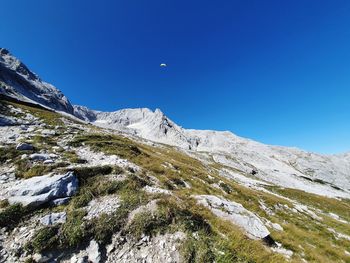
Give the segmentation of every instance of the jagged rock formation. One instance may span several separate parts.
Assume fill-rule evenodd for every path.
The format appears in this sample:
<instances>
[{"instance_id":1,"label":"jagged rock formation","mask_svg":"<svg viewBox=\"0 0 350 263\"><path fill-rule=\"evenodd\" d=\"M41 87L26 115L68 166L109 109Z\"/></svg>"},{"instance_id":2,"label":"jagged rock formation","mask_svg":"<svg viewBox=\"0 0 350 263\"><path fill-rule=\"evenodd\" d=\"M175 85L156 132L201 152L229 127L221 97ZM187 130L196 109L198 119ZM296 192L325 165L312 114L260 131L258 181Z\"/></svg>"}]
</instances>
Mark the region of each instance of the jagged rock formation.
<instances>
[{"instance_id":1,"label":"jagged rock formation","mask_svg":"<svg viewBox=\"0 0 350 263\"><path fill-rule=\"evenodd\" d=\"M210 208L213 212L215 214L220 217L233 222L235 224L244 229L249 237L253 239L263 239L269 237L270 233L261 220L253 213L245 209L241 204L223 199L216 196L206 195L200 195L195 197L198 201L198 203Z\"/></svg>"},{"instance_id":2,"label":"jagged rock formation","mask_svg":"<svg viewBox=\"0 0 350 263\"><path fill-rule=\"evenodd\" d=\"M75 106L75 115L100 127L119 130L152 141L180 147L186 150L205 153L215 159L219 163L249 173L262 180L285 187L291 187L318 194L323 194L329 196L350 196L350 169L349 154L335 155L322 155L293 148L265 145L248 139L237 136L230 132L184 129L172 121L158 109L154 111L145 108L135 109L126 109L113 112L102 112L90 110L85 107Z\"/></svg>"},{"instance_id":3,"label":"jagged rock formation","mask_svg":"<svg viewBox=\"0 0 350 263\"><path fill-rule=\"evenodd\" d=\"M55 110L73 114L73 107L63 93L53 86L41 80L36 74L31 71L19 60L10 54L8 50L0 47L0 93L23 101L34 102Z\"/></svg>"},{"instance_id":4,"label":"jagged rock formation","mask_svg":"<svg viewBox=\"0 0 350 263\"><path fill-rule=\"evenodd\" d=\"M70 197L75 194L78 189L78 183L77 179L71 171L66 174L60 174L51 176L47 175L35 177L19 182L16 184L9 186L9 188L5 190L3 197L7 198L10 204L20 203L26 206L36 207L49 202L58 202L63 199L66 199Z\"/></svg>"}]
</instances>

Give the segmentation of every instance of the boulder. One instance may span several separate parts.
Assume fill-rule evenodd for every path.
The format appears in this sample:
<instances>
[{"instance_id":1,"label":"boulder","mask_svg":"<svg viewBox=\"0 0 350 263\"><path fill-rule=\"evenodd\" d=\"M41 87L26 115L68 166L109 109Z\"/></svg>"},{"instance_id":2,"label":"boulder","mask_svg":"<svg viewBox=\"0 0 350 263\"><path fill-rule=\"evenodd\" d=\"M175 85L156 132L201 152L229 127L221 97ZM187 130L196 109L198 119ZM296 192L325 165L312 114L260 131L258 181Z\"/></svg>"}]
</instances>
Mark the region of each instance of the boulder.
<instances>
[{"instance_id":1,"label":"boulder","mask_svg":"<svg viewBox=\"0 0 350 263\"><path fill-rule=\"evenodd\" d=\"M99 245L95 240L91 240L91 241L87 249L86 249L88 256L89 262L95 263L99 263L101 260L101 254L99 250Z\"/></svg>"},{"instance_id":2,"label":"boulder","mask_svg":"<svg viewBox=\"0 0 350 263\"><path fill-rule=\"evenodd\" d=\"M29 179L22 180L17 184L11 187L8 191L8 200L11 204L16 203L20 203L26 206L32 206L34 207L39 206L45 203L52 202L57 199L69 197L75 194L78 189L78 180L72 171L62 175L57 175L49 176L49 175L33 177Z\"/></svg>"},{"instance_id":3,"label":"boulder","mask_svg":"<svg viewBox=\"0 0 350 263\"><path fill-rule=\"evenodd\" d=\"M25 151L30 151L34 149L34 148L31 144L27 143L20 143L16 146L16 150Z\"/></svg>"},{"instance_id":4,"label":"boulder","mask_svg":"<svg viewBox=\"0 0 350 263\"><path fill-rule=\"evenodd\" d=\"M72 197L67 197L63 198L59 198L51 201L50 204L56 206L67 204L71 198Z\"/></svg>"},{"instance_id":5,"label":"boulder","mask_svg":"<svg viewBox=\"0 0 350 263\"><path fill-rule=\"evenodd\" d=\"M261 239L265 240L270 238L270 233L261 220L253 213L244 208L241 204L211 195L199 195L195 197L200 205L201 204L207 207L217 216L225 220L227 220L240 227L246 232L247 236L253 239Z\"/></svg>"},{"instance_id":6,"label":"boulder","mask_svg":"<svg viewBox=\"0 0 350 263\"><path fill-rule=\"evenodd\" d=\"M48 159L44 161L43 164L52 164L55 162L51 159Z\"/></svg>"},{"instance_id":7,"label":"boulder","mask_svg":"<svg viewBox=\"0 0 350 263\"><path fill-rule=\"evenodd\" d=\"M66 212L59 212L57 213L52 213L45 216L40 219L40 223L47 226L56 225L56 224L65 223L66 221Z\"/></svg>"},{"instance_id":8,"label":"boulder","mask_svg":"<svg viewBox=\"0 0 350 263\"><path fill-rule=\"evenodd\" d=\"M50 258L47 257L38 253L36 253L35 255L34 253L32 260L33 258L34 262L41 263L45 263L50 261Z\"/></svg>"},{"instance_id":9,"label":"boulder","mask_svg":"<svg viewBox=\"0 0 350 263\"><path fill-rule=\"evenodd\" d=\"M30 159L34 161L42 161L51 160L53 158L57 158L57 155L53 154L48 154L38 153L34 153L29 156Z\"/></svg>"},{"instance_id":10,"label":"boulder","mask_svg":"<svg viewBox=\"0 0 350 263\"><path fill-rule=\"evenodd\" d=\"M54 130L44 129L46 130L42 130L41 133L42 135L47 136L52 136L56 135L56 132Z\"/></svg>"}]
</instances>

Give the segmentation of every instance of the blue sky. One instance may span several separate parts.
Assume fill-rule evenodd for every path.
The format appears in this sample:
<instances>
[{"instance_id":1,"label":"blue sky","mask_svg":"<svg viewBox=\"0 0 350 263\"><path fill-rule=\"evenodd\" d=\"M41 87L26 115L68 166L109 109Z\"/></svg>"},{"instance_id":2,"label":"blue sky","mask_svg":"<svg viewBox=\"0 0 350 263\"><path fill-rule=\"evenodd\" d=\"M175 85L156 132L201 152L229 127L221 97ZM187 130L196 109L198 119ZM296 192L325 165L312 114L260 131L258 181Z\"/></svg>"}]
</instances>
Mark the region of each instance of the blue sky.
<instances>
[{"instance_id":1,"label":"blue sky","mask_svg":"<svg viewBox=\"0 0 350 263\"><path fill-rule=\"evenodd\" d=\"M212 1L202 0L149 0L145 1L119 0L88 1L72 0L49 1L45 0L2 0L1 5L0 46L5 47L22 60L43 79L53 84L67 95L72 103L84 105L94 109L110 111L122 108L137 107L161 108L171 119L186 128L229 130L241 136L251 138L265 143L298 147L308 150L325 153L350 151L350 1L294 0L285 1L237 0ZM168 63L167 69L159 67L160 63Z\"/></svg>"}]
</instances>

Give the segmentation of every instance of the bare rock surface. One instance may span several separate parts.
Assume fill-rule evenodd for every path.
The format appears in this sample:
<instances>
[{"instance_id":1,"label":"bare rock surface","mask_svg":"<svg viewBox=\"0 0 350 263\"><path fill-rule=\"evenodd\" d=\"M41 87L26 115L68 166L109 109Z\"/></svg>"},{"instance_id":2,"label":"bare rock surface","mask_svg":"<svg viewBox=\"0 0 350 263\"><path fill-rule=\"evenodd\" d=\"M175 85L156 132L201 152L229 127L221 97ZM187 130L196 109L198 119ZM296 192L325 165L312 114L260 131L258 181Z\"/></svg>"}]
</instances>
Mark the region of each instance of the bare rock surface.
<instances>
[{"instance_id":1,"label":"bare rock surface","mask_svg":"<svg viewBox=\"0 0 350 263\"><path fill-rule=\"evenodd\" d=\"M137 263L141 262L146 263L177 263L181 262L181 257L179 252L179 248L182 242L187 236L182 232L176 232L171 234L168 233L163 235L159 235L152 238L146 236L142 237L140 241L135 244L135 243L131 241L121 242L117 235L113 239L112 243L107 249L107 258L106 263L112 263L116 262L125 263Z\"/></svg>"},{"instance_id":2,"label":"bare rock surface","mask_svg":"<svg viewBox=\"0 0 350 263\"><path fill-rule=\"evenodd\" d=\"M40 223L47 226L55 225L61 223L65 223L66 221L66 212L60 212L56 213L52 213L45 216L41 218L40 219Z\"/></svg>"},{"instance_id":3,"label":"bare rock surface","mask_svg":"<svg viewBox=\"0 0 350 263\"><path fill-rule=\"evenodd\" d=\"M120 207L120 200L118 196L114 195L109 195L111 196L105 196L91 200L86 208L87 212L87 214L84 218L88 220L98 217L102 214L109 214L114 213L116 209Z\"/></svg>"},{"instance_id":4,"label":"bare rock surface","mask_svg":"<svg viewBox=\"0 0 350 263\"><path fill-rule=\"evenodd\" d=\"M262 239L270 235L270 233L261 220L253 213L244 208L241 204L211 195L199 195L195 197L200 205L201 204L207 207L217 216L226 220L227 220L240 227L246 232L247 236L253 239Z\"/></svg>"},{"instance_id":5,"label":"bare rock surface","mask_svg":"<svg viewBox=\"0 0 350 263\"><path fill-rule=\"evenodd\" d=\"M129 161L125 159L123 159L115 155L107 155L101 152L94 152L88 148L86 147L81 147L83 148L78 148L76 151L77 155L82 159L87 160L88 164L92 166L103 165L116 165L125 168L131 168L135 170L135 171L139 171L140 169L139 167Z\"/></svg>"},{"instance_id":6,"label":"bare rock surface","mask_svg":"<svg viewBox=\"0 0 350 263\"><path fill-rule=\"evenodd\" d=\"M171 191L157 187L149 186L148 185L146 186L142 189L148 193L155 194L162 194L171 195Z\"/></svg>"},{"instance_id":7,"label":"bare rock surface","mask_svg":"<svg viewBox=\"0 0 350 263\"><path fill-rule=\"evenodd\" d=\"M45 161L54 159L58 157L56 154L52 154L38 153L34 153L29 156L30 159L34 161L43 161L43 162Z\"/></svg>"},{"instance_id":8,"label":"bare rock surface","mask_svg":"<svg viewBox=\"0 0 350 263\"><path fill-rule=\"evenodd\" d=\"M20 203L24 205L33 206L38 206L45 203L55 200L55 199L69 197L75 194L78 189L78 181L73 172L69 172L65 174L60 174L51 176L47 175L35 177L28 179L24 180L20 180L14 185L7 190L7 199L11 204L16 203Z\"/></svg>"}]
</instances>

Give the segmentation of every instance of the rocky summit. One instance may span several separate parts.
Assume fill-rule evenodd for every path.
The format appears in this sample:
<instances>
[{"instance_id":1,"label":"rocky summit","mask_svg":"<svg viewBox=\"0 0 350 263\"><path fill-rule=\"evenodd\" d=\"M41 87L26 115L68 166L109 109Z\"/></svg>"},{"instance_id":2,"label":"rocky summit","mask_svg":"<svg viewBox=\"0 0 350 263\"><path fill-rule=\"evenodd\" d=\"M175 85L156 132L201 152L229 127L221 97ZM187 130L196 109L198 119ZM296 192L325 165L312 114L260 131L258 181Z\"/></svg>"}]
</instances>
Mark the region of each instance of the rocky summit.
<instances>
[{"instance_id":1,"label":"rocky summit","mask_svg":"<svg viewBox=\"0 0 350 263\"><path fill-rule=\"evenodd\" d=\"M0 48L0 262L234 262L350 262L350 153L335 155L323 155L287 147L267 145L240 137L230 132L186 129L175 123L159 109L123 109L112 112L102 112L71 104L61 91L42 80L6 49Z\"/></svg>"}]
</instances>

